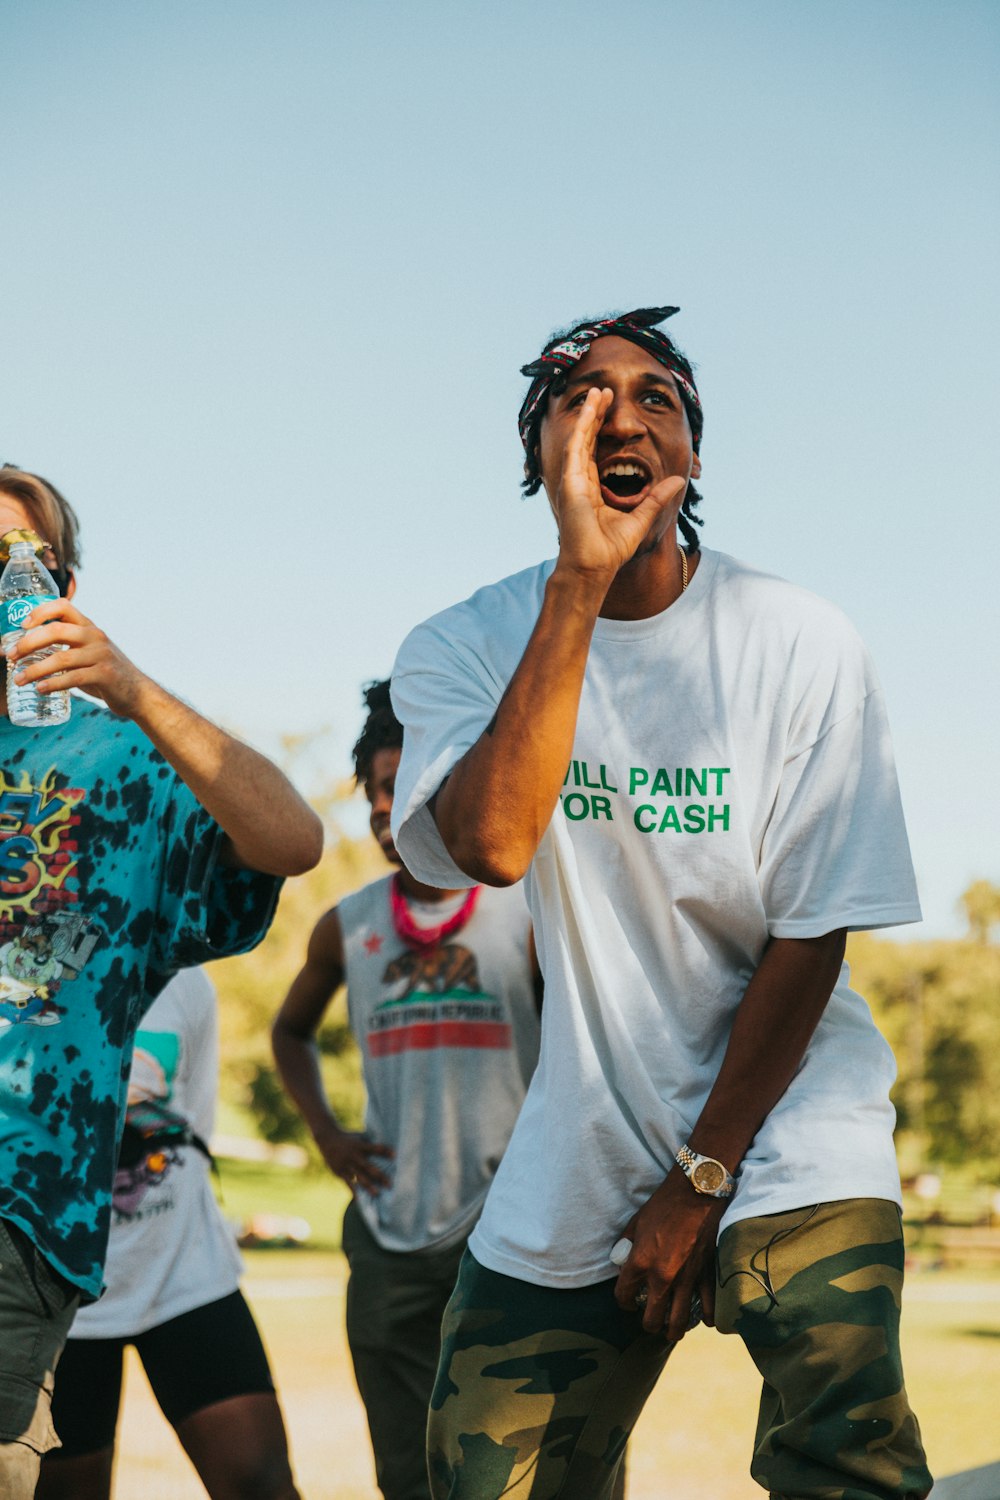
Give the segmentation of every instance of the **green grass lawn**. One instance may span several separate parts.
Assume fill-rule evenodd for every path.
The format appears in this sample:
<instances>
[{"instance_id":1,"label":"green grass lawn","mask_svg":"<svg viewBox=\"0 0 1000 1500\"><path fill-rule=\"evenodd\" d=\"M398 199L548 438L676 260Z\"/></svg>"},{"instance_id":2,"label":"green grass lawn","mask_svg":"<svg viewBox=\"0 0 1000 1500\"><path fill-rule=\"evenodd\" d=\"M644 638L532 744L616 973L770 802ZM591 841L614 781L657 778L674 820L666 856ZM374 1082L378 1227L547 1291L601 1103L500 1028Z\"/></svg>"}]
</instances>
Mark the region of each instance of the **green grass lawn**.
<instances>
[{"instance_id":1,"label":"green grass lawn","mask_svg":"<svg viewBox=\"0 0 1000 1500\"><path fill-rule=\"evenodd\" d=\"M227 1219L238 1224L259 1213L305 1218L310 1226L309 1249L323 1251L340 1250L342 1217L350 1196L346 1184L326 1170L300 1169L224 1159L219 1162L222 1209Z\"/></svg>"}]
</instances>

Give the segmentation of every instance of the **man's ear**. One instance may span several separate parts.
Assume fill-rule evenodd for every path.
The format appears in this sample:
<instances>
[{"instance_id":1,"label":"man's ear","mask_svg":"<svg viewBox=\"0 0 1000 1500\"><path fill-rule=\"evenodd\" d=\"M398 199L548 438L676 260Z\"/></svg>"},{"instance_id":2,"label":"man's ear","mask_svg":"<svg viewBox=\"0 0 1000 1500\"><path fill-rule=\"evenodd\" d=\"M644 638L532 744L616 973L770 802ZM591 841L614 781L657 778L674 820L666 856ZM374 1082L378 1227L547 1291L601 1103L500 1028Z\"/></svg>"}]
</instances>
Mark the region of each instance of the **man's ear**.
<instances>
[{"instance_id":1,"label":"man's ear","mask_svg":"<svg viewBox=\"0 0 1000 1500\"><path fill-rule=\"evenodd\" d=\"M691 479L697 479L701 477L702 467L700 457L696 452L693 457L691 472Z\"/></svg>"},{"instance_id":2,"label":"man's ear","mask_svg":"<svg viewBox=\"0 0 1000 1500\"><path fill-rule=\"evenodd\" d=\"M64 597L71 600L76 592L76 579L74 570L70 569L67 573L67 583Z\"/></svg>"}]
</instances>

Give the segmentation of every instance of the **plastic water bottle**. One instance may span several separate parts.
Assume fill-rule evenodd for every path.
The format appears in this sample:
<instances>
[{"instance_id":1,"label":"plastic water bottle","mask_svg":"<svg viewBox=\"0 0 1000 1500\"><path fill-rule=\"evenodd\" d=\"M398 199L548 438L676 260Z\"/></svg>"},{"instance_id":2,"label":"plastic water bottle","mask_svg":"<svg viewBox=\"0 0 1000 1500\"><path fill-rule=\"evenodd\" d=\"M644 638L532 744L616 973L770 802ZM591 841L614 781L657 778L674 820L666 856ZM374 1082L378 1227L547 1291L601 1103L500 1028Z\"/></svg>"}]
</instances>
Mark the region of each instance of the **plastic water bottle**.
<instances>
[{"instance_id":1,"label":"plastic water bottle","mask_svg":"<svg viewBox=\"0 0 1000 1500\"><path fill-rule=\"evenodd\" d=\"M10 558L0 578L0 648L5 656L23 634L23 622L35 607L48 600L59 598L59 590L52 576L36 556L30 542L15 542L10 549ZM11 723L23 727L52 726L63 723L70 717L71 701L69 691L40 694L34 683L16 684L13 673L64 648L52 646L7 664L7 707Z\"/></svg>"}]
</instances>

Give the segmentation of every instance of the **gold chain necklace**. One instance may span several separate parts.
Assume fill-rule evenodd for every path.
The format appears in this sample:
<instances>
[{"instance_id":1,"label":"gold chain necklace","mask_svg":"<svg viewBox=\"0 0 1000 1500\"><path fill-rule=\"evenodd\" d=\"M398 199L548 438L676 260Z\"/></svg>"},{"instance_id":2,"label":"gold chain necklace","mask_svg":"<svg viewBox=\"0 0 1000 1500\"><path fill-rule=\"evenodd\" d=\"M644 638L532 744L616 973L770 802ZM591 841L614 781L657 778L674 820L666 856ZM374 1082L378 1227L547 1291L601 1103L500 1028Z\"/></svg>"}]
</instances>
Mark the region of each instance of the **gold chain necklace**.
<instances>
[{"instance_id":1,"label":"gold chain necklace","mask_svg":"<svg viewBox=\"0 0 1000 1500\"><path fill-rule=\"evenodd\" d=\"M682 575L682 586L681 593L685 592L688 585L689 579L688 560L687 555L683 548L678 547L678 551L680 555Z\"/></svg>"}]
</instances>

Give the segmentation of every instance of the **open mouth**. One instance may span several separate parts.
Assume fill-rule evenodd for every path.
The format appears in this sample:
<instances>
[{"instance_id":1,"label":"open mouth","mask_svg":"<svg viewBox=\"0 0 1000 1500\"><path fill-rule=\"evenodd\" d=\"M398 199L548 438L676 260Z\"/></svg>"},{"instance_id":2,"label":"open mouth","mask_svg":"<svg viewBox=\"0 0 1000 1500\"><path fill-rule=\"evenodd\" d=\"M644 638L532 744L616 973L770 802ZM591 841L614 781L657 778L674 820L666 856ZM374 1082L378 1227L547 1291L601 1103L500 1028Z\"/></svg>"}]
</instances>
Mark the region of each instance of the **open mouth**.
<instances>
[{"instance_id":1,"label":"open mouth","mask_svg":"<svg viewBox=\"0 0 1000 1500\"><path fill-rule=\"evenodd\" d=\"M625 502L634 502L640 497L650 483L651 475L645 465L634 460L614 460L605 464L599 471L603 497L606 503Z\"/></svg>"}]
</instances>

